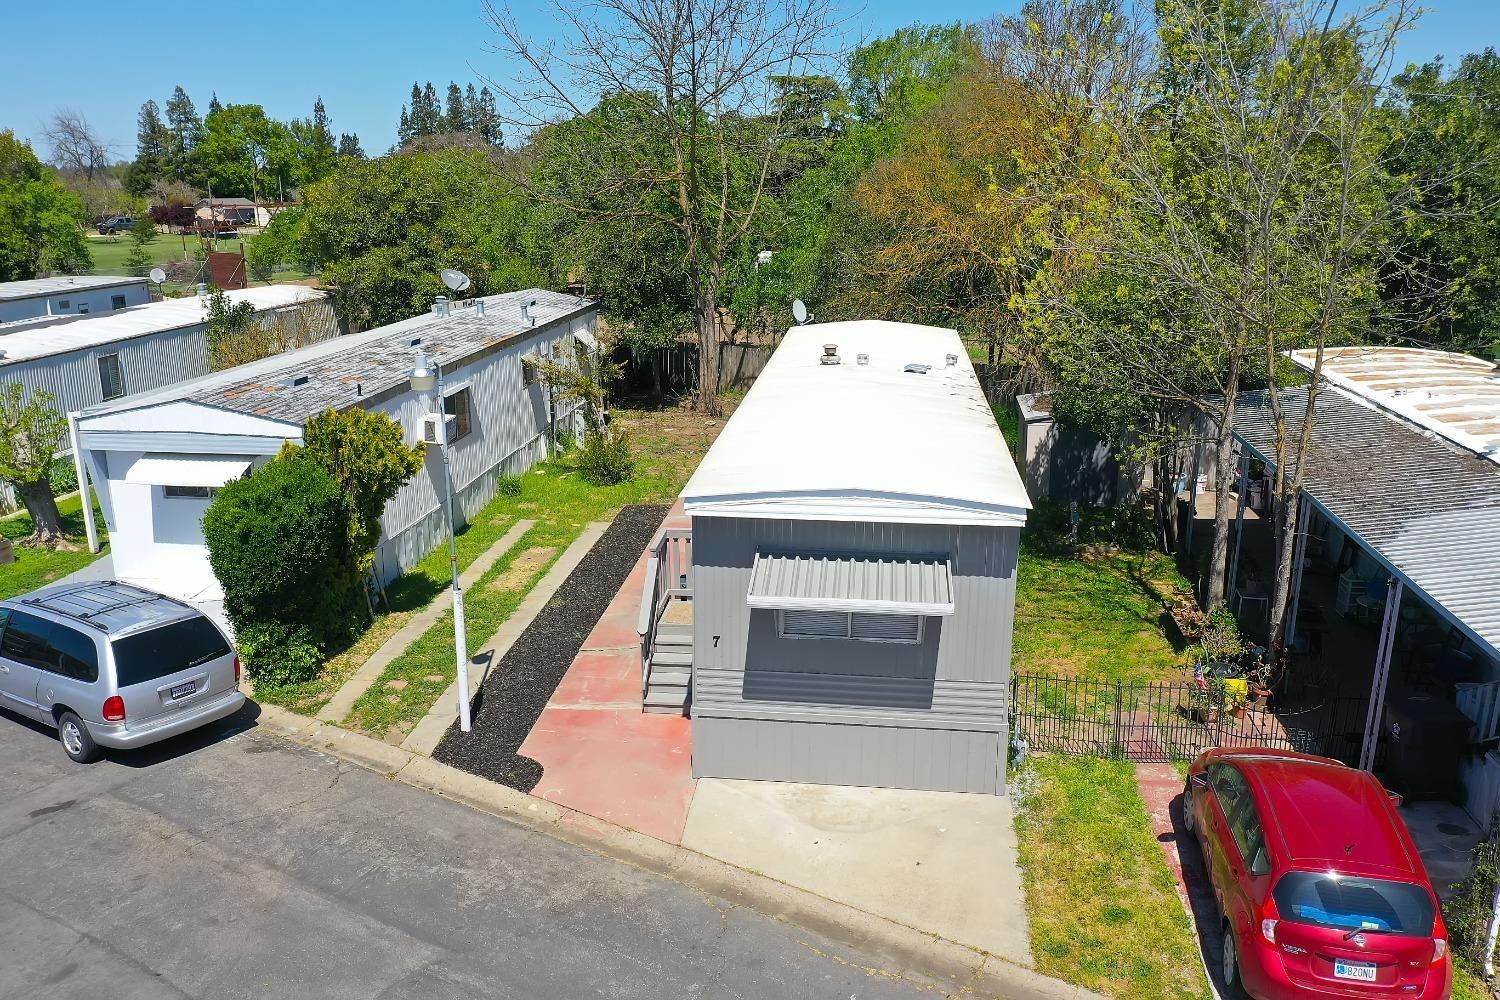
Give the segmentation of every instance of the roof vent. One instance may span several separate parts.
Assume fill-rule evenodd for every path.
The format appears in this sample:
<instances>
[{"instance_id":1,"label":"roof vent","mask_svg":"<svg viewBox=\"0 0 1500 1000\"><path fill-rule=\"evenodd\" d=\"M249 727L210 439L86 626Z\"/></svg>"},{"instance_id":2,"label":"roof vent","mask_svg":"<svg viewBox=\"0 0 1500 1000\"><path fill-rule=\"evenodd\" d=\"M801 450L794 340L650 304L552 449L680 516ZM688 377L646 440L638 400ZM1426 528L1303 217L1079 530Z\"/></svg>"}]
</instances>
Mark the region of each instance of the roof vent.
<instances>
[{"instance_id":1,"label":"roof vent","mask_svg":"<svg viewBox=\"0 0 1500 1000\"><path fill-rule=\"evenodd\" d=\"M405 345L407 347L416 347L421 345L422 341L422 337L418 336L417 337L413 337L408 340Z\"/></svg>"},{"instance_id":2,"label":"roof vent","mask_svg":"<svg viewBox=\"0 0 1500 1000\"><path fill-rule=\"evenodd\" d=\"M285 388L295 388L306 384L311 380L308 375L303 374L288 377L282 380L280 384Z\"/></svg>"},{"instance_id":3,"label":"roof vent","mask_svg":"<svg viewBox=\"0 0 1500 1000\"><path fill-rule=\"evenodd\" d=\"M474 312L477 317L483 317L485 314L485 304L483 298L476 298L473 303Z\"/></svg>"},{"instance_id":4,"label":"roof vent","mask_svg":"<svg viewBox=\"0 0 1500 1000\"><path fill-rule=\"evenodd\" d=\"M536 312L538 305L538 300L533 298L522 302L520 307L523 320L525 321L527 326L532 327L537 326L537 317Z\"/></svg>"},{"instance_id":5,"label":"roof vent","mask_svg":"<svg viewBox=\"0 0 1500 1000\"><path fill-rule=\"evenodd\" d=\"M907 373L920 374L926 375L930 370L931 366L927 364L913 363L905 366L903 371Z\"/></svg>"},{"instance_id":6,"label":"roof vent","mask_svg":"<svg viewBox=\"0 0 1500 1000\"><path fill-rule=\"evenodd\" d=\"M869 357L868 353L858 353L856 357L856 363L860 366L867 366L869 362Z\"/></svg>"},{"instance_id":7,"label":"roof vent","mask_svg":"<svg viewBox=\"0 0 1500 1000\"><path fill-rule=\"evenodd\" d=\"M958 362L958 355L949 353L945 357L946 367L956 367Z\"/></svg>"},{"instance_id":8,"label":"roof vent","mask_svg":"<svg viewBox=\"0 0 1500 1000\"><path fill-rule=\"evenodd\" d=\"M435 298L432 312L434 316L441 317L448 317L448 297L440 295Z\"/></svg>"},{"instance_id":9,"label":"roof vent","mask_svg":"<svg viewBox=\"0 0 1500 1000\"><path fill-rule=\"evenodd\" d=\"M833 344L825 344L823 347L823 353L819 360L822 365L837 365L841 364L841 359L837 353L837 345Z\"/></svg>"}]
</instances>

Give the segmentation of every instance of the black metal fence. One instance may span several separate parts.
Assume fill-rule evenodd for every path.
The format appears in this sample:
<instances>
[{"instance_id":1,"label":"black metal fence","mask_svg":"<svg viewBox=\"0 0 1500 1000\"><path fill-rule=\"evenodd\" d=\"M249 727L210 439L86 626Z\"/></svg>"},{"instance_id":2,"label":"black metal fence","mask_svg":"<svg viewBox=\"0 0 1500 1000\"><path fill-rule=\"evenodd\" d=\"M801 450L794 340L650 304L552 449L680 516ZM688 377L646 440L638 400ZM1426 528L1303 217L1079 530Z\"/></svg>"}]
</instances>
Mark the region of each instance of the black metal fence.
<instances>
[{"instance_id":1,"label":"black metal fence","mask_svg":"<svg viewBox=\"0 0 1500 1000\"><path fill-rule=\"evenodd\" d=\"M1139 762L1167 762L1190 759L1213 747L1251 747L1289 749L1336 758L1351 764L1357 762L1365 731L1369 700L1363 697L1325 697L1315 691L1287 694L1274 691L1265 707L1257 707L1225 691L1208 692L1190 683L1103 681L1018 673L1012 677L1011 717L1012 735L1026 742L1028 750L1121 758Z\"/></svg>"}]
</instances>

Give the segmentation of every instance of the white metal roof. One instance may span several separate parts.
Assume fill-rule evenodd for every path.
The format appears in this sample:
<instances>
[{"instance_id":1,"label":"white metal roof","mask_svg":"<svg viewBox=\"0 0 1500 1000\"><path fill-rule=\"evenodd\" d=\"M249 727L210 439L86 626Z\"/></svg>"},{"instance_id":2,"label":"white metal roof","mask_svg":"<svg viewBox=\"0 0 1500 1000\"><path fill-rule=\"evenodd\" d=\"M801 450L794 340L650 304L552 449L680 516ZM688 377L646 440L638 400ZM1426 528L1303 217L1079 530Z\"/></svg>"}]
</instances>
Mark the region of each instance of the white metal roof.
<instances>
[{"instance_id":1,"label":"white metal roof","mask_svg":"<svg viewBox=\"0 0 1500 1000\"><path fill-rule=\"evenodd\" d=\"M196 295L144 304L107 313L77 316L45 317L0 328L0 366L55 355L201 324L207 320L207 304ZM248 302L259 312L325 297L322 291L300 285L271 285L226 292L226 297L231 303Z\"/></svg>"},{"instance_id":2,"label":"white metal roof","mask_svg":"<svg viewBox=\"0 0 1500 1000\"><path fill-rule=\"evenodd\" d=\"M1021 525L1031 504L960 338L949 329L873 320L800 326L790 330L691 478L682 496L688 514L895 522ZM824 344L834 344L842 361L837 365L820 364ZM911 365L928 366L925 375L904 370Z\"/></svg>"},{"instance_id":3,"label":"white metal roof","mask_svg":"<svg viewBox=\"0 0 1500 1000\"><path fill-rule=\"evenodd\" d=\"M253 459L247 456L217 456L171 453L156 453L148 452L136 459L125 471L124 481L128 483L181 487L217 488L244 476L248 471Z\"/></svg>"},{"instance_id":4,"label":"white metal roof","mask_svg":"<svg viewBox=\"0 0 1500 1000\"><path fill-rule=\"evenodd\" d=\"M56 294L110 287L145 283L147 279L142 277L90 275L62 275L53 277L30 279L0 283L0 301L18 300Z\"/></svg>"},{"instance_id":5,"label":"white metal roof","mask_svg":"<svg viewBox=\"0 0 1500 1000\"><path fill-rule=\"evenodd\" d=\"M1467 355L1419 348L1355 346L1325 349L1322 373L1328 383L1495 462L1500 464L1500 369L1493 363ZM1294 363L1311 372L1316 356L1314 351L1296 351L1288 355Z\"/></svg>"}]
</instances>

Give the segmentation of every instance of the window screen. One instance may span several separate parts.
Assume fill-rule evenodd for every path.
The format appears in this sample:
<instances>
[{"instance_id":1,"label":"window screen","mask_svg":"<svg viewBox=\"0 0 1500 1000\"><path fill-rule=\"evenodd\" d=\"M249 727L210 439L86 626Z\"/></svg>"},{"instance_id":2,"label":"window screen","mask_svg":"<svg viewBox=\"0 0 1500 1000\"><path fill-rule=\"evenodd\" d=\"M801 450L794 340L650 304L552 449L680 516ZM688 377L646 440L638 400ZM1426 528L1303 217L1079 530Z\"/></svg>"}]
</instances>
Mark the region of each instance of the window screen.
<instances>
[{"instance_id":1,"label":"window screen","mask_svg":"<svg viewBox=\"0 0 1500 1000\"><path fill-rule=\"evenodd\" d=\"M117 310L126 308L127 303L126 296L117 294L112 296L112 309Z\"/></svg>"},{"instance_id":2,"label":"window screen","mask_svg":"<svg viewBox=\"0 0 1500 1000\"><path fill-rule=\"evenodd\" d=\"M849 638L849 614L841 612L815 611L809 610L790 610L782 612L782 634L787 637L802 638Z\"/></svg>"},{"instance_id":3,"label":"window screen","mask_svg":"<svg viewBox=\"0 0 1500 1000\"><path fill-rule=\"evenodd\" d=\"M163 497L170 499L210 499L214 496L215 490L209 487L181 486L163 486Z\"/></svg>"},{"instance_id":4,"label":"window screen","mask_svg":"<svg viewBox=\"0 0 1500 1000\"><path fill-rule=\"evenodd\" d=\"M919 641L921 636L921 619L914 615L856 613L852 615L852 637L860 640L915 643Z\"/></svg>"},{"instance_id":5,"label":"window screen","mask_svg":"<svg viewBox=\"0 0 1500 1000\"><path fill-rule=\"evenodd\" d=\"M444 406L446 414L453 416L455 420L453 431L449 444L461 439L469 434L472 428L471 419L471 396L470 389L466 387L445 397Z\"/></svg>"},{"instance_id":6,"label":"window screen","mask_svg":"<svg viewBox=\"0 0 1500 1000\"><path fill-rule=\"evenodd\" d=\"M98 361L102 398L107 401L124 395L123 380L122 372L118 354L99 356Z\"/></svg>"},{"instance_id":7,"label":"window screen","mask_svg":"<svg viewBox=\"0 0 1500 1000\"><path fill-rule=\"evenodd\" d=\"M862 613L806 610L786 610L781 613L781 633L783 637L794 638L851 639L865 641L920 643L922 632L921 617L913 615Z\"/></svg>"}]
</instances>

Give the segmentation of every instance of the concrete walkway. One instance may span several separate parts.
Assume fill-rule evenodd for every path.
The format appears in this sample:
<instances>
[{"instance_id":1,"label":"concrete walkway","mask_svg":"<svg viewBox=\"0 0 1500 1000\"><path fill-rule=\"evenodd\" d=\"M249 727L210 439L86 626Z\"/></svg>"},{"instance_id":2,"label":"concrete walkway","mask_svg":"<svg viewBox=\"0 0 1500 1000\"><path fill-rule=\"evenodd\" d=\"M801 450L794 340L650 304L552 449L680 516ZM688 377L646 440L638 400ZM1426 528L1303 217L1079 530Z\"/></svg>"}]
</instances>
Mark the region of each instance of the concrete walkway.
<instances>
[{"instance_id":1,"label":"concrete walkway","mask_svg":"<svg viewBox=\"0 0 1500 1000\"><path fill-rule=\"evenodd\" d=\"M509 617L478 651L471 653L467 698L472 701L493 664L497 664L606 530L610 522L590 522L565 551ZM402 748L426 757L431 754L457 716L458 682L456 677L402 743Z\"/></svg>"},{"instance_id":2,"label":"concrete walkway","mask_svg":"<svg viewBox=\"0 0 1500 1000\"><path fill-rule=\"evenodd\" d=\"M684 716L647 714L642 711L642 663L637 621L649 555L644 551L567 671L518 753L543 765L543 777L531 794L674 844L681 842L695 785L691 772L691 722ZM675 527L674 516L686 527L686 518L673 513L664 526Z\"/></svg>"},{"instance_id":3,"label":"concrete walkway","mask_svg":"<svg viewBox=\"0 0 1500 1000\"><path fill-rule=\"evenodd\" d=\"M339 722L347 716L356 702L379 678L390 664L403 654L414 641L429 630L451 607L451 591L446 588L387 640L338 690L316 716L322 722ZM522 519L518 521L499 539L459 574L460 585L467 591L536 524L535 520Z\"/></svg>"}]
</instances>

